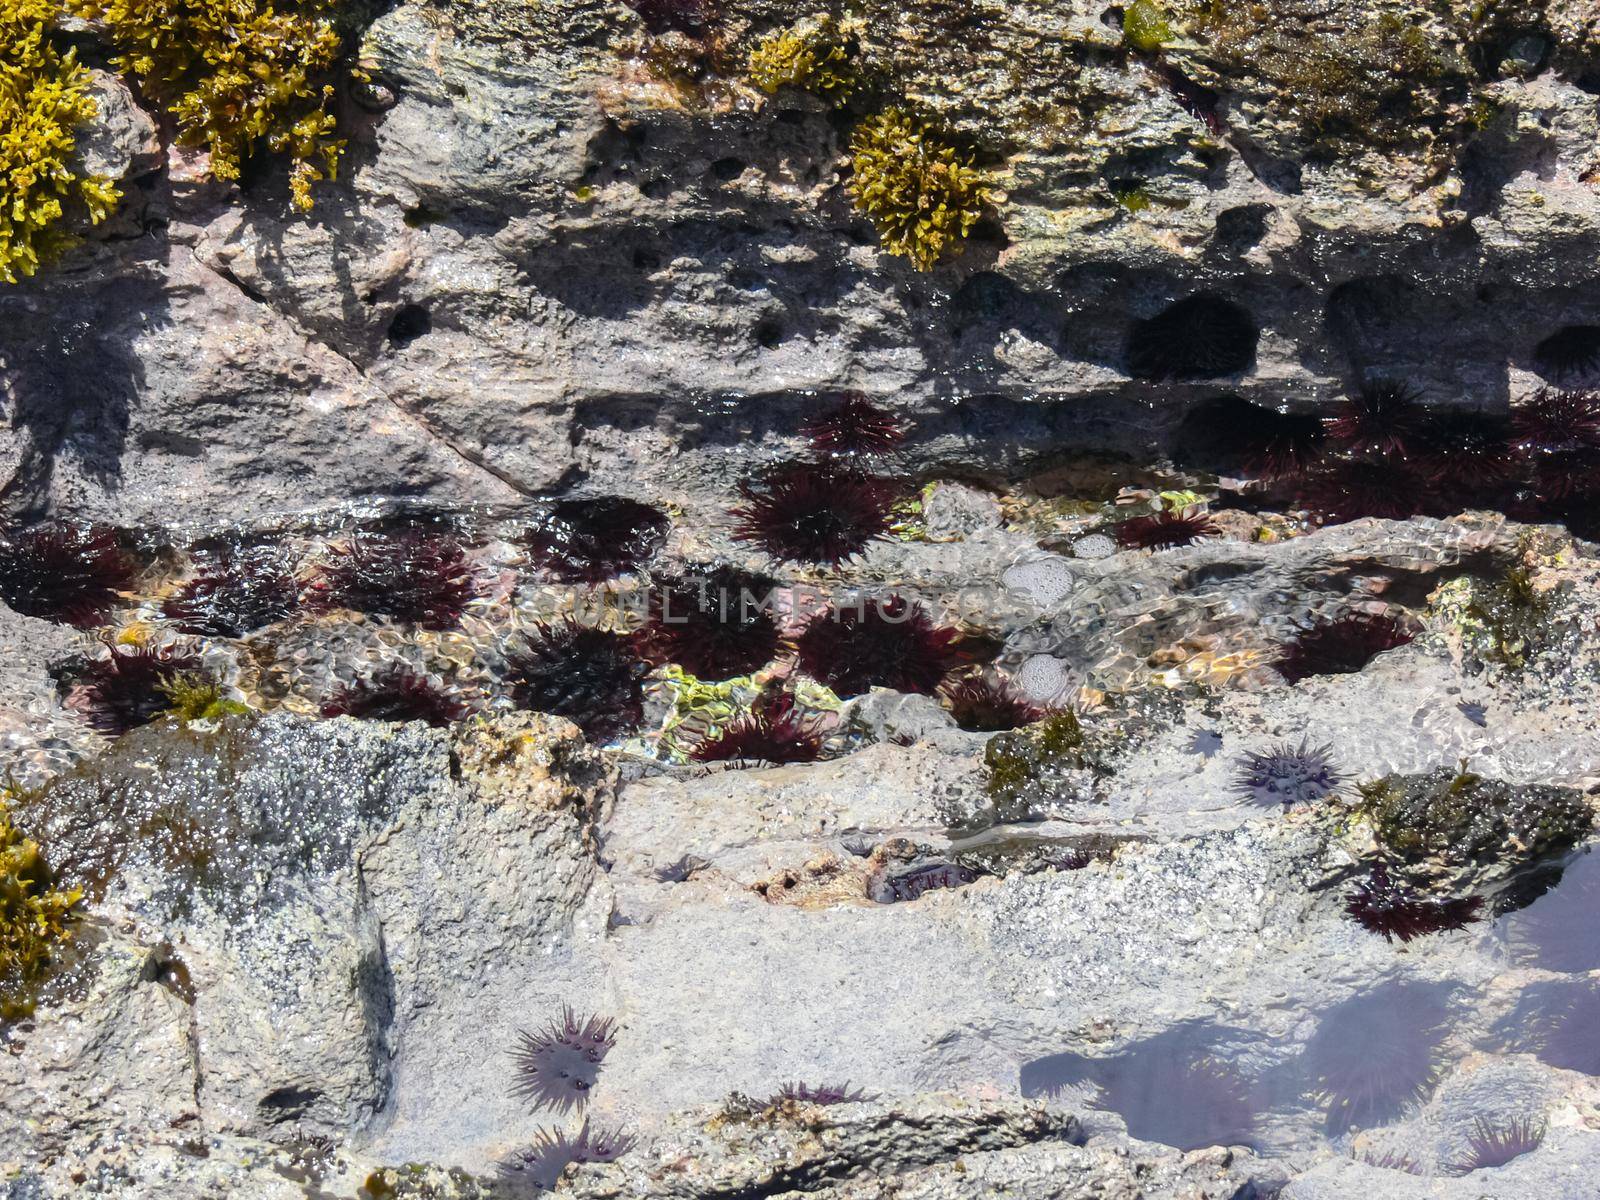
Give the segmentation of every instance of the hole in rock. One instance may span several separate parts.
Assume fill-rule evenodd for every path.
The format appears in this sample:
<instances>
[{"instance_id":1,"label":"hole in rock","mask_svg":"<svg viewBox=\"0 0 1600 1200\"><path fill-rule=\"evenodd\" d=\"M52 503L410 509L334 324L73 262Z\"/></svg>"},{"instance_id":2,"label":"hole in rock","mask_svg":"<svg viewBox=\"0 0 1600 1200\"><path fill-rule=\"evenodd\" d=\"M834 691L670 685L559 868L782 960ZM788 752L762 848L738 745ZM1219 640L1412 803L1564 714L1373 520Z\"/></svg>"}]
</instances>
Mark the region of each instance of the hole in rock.
<instances>
[{"instance_id":1,"label":"hole in rock","mask_svg":"<svg viewBox=\"0 0 1600 1200\"><path fill-rule=\"evenodd\" d=\"M1176 302L1155 316L1135 323L1127 338L1126 357L1129 374L1136 378L1156 380L1197 380L1241 374L1253 367L1260 332L1251 316L1241 305L1214 295L1200 294Z\"/></svg>"},{"instance_id":2,"label":"hole in rock","mask_svg":"<svg viewBox=\"0 0 1600 1200\"><path fill-rule=\"evenodd\" d=\"M431 318L427 308L418 304L411 303L403 306L390 321L387 333L388 340L397 347L404 347L431 332Z\"/></svg>"}]
</instances>

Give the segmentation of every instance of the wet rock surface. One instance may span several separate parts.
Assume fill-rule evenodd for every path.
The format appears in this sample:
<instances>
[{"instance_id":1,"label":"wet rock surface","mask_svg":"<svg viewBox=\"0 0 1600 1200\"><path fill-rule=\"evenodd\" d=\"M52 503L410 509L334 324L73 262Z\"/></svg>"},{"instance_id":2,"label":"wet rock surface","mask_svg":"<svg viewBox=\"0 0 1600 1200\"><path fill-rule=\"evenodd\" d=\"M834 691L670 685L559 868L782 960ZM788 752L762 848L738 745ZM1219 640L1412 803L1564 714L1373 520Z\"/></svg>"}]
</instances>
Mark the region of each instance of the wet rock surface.
<instances>
[{"instance_id":1,"label":"wet rock surface","mask_svg":"<svg viewBox=\"0 0 1600 1200\"><path fill-rule=\"evenodd\" d=\"M1600 801L1600 347L1599 14L1591 3L1354 3L858 3L822 17L788 3L405 0L367 13L335 105L349 154L303 218L272 155L219 182L137 90L96 68L97 122L79 155L126 197L60 264L0 295L0 800L49 878L0 874L0 918L43 887L78 889L71 937L0 1024L0 1196L287 1200L573 1196L1107 1200L1591 1199L1600 1158ZM985 177L986 199L960 250L917 272L853 206L862 120L901 105ZM848 50L849 97L750 81L750 52L772 35L828 27ZM69 31L98 64L94 26Z\"/></svg>"}]
</instances>

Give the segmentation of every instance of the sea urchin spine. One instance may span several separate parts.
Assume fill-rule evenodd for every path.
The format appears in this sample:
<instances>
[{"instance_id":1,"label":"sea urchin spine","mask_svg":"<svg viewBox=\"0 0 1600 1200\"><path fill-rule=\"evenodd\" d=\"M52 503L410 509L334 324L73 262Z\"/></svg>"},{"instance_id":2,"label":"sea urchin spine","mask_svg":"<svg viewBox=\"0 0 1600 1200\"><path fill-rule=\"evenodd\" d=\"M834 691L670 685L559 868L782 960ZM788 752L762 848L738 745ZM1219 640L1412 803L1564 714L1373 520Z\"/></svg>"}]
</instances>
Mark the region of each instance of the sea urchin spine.
<instances>
[{"instance_id":1,"label":"sea urchin spine","mask_svg":"<svg viewBox=\"0 0 1600 1200\"><path fill-rule=\"evenodd\" d=\"M171 645L124 647L108 642L106 656L90 663L66 696L66 705L79 713L94 730L116 737L151 721L174 708L173 687L183 677L200 673L200 658Z\"/></svg>"},{"instance_id":2,"label":"sea urchin spine","mask_svg":"<svg viewBox=\"0 0 1600 1200\"><path fill-rule=\"evenodd\" d=\"M359 719L388 722L422 721L433 727L443 727L464 719L472 708L459 696L424 674L420 674L401 664L392 664L370 675L347 683L327 698L320 711L324 717L348 716Z\"/></svg>"},{"instance_id":3,"label":"sea urchin spine","mask_svg":"<svg viewBox=\"0 0 1600 1200\"><path fill-rule=\"evenodd\" d=\"M342 608L411 623L428 630L443 631L456 627L468 604L479 596L478 578L461 545L453 537L426 530L408 529L392 533L358 533L332 552L309 587L312 606L323 611Z\"/></svg>"}]
</instances>

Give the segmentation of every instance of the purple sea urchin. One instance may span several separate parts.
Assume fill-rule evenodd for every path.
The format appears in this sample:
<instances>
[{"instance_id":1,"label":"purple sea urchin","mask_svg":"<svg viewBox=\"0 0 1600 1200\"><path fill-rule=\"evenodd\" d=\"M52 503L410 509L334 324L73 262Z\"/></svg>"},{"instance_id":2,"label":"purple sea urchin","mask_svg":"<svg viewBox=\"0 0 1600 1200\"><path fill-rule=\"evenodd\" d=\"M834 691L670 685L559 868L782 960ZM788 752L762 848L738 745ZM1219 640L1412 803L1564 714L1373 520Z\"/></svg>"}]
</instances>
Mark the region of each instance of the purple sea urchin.
<instances>
[{"instance_id":1,"label":"purple sea urchin","mask_svg":"<svg viewBox=\"0 0 1600 1200\"><path fill-rule=\"evenodd\" d=\"M230 638L240 637L290 616L299 604L300 583L282 553L276 547L227 550L203 562L198 574L164 602L163 614L183 632L197 635Z\"/></svg>"},{"instance_id":2,"label":"purple sea urchin","mask_svg":"<svg viewBox=\"0 0 1600 1200\"><path fill-rule=\"evenodd\" d=\"M516 1151L498 1163L498 1173L513 1188L534 1191L553 1191L569 1164L613 1162L636 1145L636 1137L624 1130L593 1130L586 1120L575 1136L569 1137L564 1131L539 1129L528 1147Z\"/></svg>"},{"instance_id":3,"label":"purple sea urchin","mask_svg":"<svg viewBox=\"0 0 1600 1200\"><path fill-rule=\"evenodd\" d=\"M792 694L777 691L759 698L748 712L692 745L688 751L689 760L697 762L756 762L777 764L815 761L822 752L824 738L821 714L806 714L799 707Z\"/></svg>"},{"instance_id":4,"label":"purple sea urchin","mask_svg":"<svg viewBox=\"0 0 1600 1200\"><path fill-rule=\"evenodd\" d=\"M200 658L171 645L127 647L107 643L105 656L90 663L70 690L64 703L79 713L93 729L109 736L118 736L151 721L173 708L173 699L168 690L183 677L200 673Z\"/></svg>"},{"instance_id":5,"label":"purple sea urchin","mask_svg":"<svg viewBox=\"0 0 1600 1200\"><path fill-rule=\"evenodd\" d=\"M383 616L439 632L456 627L468 604L480 595L476 573L460 544L450 535L419 529L406 529L395 532L364 532L353 535L321 564L309 587L309 603L320 612L344 608L376 616Z\"/></svg>"},{"instance_id":6,"label":"purple sea urchin","mask_svg":"<svg viewBox=\"0 0 1600 1200\"><path fill-rule=\"evenodd\" d=\"M1210 515L1199 509L1190 507L1180 511L1164 511L1155 514L1130 518L1116 524L1112 531L1119 547L1157 550L1187 546L1198 540L1217 537L1220 533Z\"/></svg>"},{"instance_id":7,"label":"purple sea urchin","mask_svg":"<svg viewBox=\"0 0 1600 1200\"><path fill-rule=\"evenodd\" d=\"M1424 512L1434 500L1434 492L1409 464L1401 460L1348 459L1331 462L1305 481L1303 502L1324 523L1344 523L1365 518L1404 520Z\"/></svg>"},{"instance_id":8,"label":"purple sea urchin","mask_svg":"<svg viewBox=\"0 0 1600 1200\"><path fill-rule=\"evenodd\" d=\"M458 695L426 675L417 673L402 664L392 664L371 675L346 684L329 696L320 709L324 717L348 716L360 719L389 722L423 721L434 727L443 727L463 719L471 712L471 706Z\"/></svg>"},{"instance_id":9,"label":"purple sea urchin","mask_svg":"<svg viewBox=\"0 0 1600 1200\"><path fill-rule=\"evenodd\" d=\"M1234 782L1235 794L1248 803L1265 806L1278 806L1288 809L1298 805L1313 804L1334 795L1348 777L1333 766L1331 746L1312 747L1304 737L1298 747L1287 741L1261 753L1247 752L1241 761Z\"/></svg>"},{"instance_id":10,"label":"purple sea urchin","mask_svg":"<svg viewBox=\"0 0 1600 1200\"><path fill-rule=\"evenodd\" d=\"M522 643L506 653L506 679L513 699L521 708L565 717L577 724L591 741L605 742L636 727L644 715L641 681L648 668L638 659L630 637L578 624L570 618L558 624L538 626Z\"/></svg>"},{"instance_id":11,"label":"purple sea urchin","mask_svg":"<svg viewBox=\"0 0 1600 1200\"><path fill-rule=\"evenodd\" d=\"M570 1006L565 1006L560 1016L539 1032L519 1031L517 1047L513 1054L516 1070L512 1095L561 1112L584 1108L598 1077L601 1065L615 1042L615 1019L590 1016L581 1020Z\"/></svg>"},{"instance_id":12,"label":"purple sea urchin","mask_svg":"<svg viewBox=\"0 0 1600 1200\"><path fill-rule=\"evenodd\" d=\"M1373 380L1363 384L1354 395L1343 400L1334 415L1325 421L1329 437L1342 448L1358 456L1404 457L1418 446L1427 423L1428 412L1421 402L1421 392L1405 382L1391 380Z\"/></svg>"},{"instance_id":13,"label":"purple sea urchin","mask_svg":"<svg viewBox=\"0 0 1600 1200\"><path fill-rule=\"evenodd\" d=\"M88 526L51 524L0 537L0 597L12 610L27 616L88 628L102 624L122 593L132 584L136 564L121 548L115 531Z\"/></svg>"},{"instance_id":14,"label":"purple sea urchin","mask_svg":"<svg viewBox=\"0 0 1600 1200\"><path fill-rule=\"evenodd\" d=\"M905 437L905 429L899 418L876 407L859 394L851 393L826 413L802 427L801 432L821 454L837 459L880 459L892 453Z\"/></svg>"},{"instance_id":15,"label":"purple sea urchin","mask_svg":"<svg viewBox=\"0 0 1600 1200\"><path fill-rule=\"evenodd\" d=\"M534 564L562 582L595 584L635 571L650 561L664 544L671 525L666 515L656 508L630 499L612 496L585 500L567 500L556 503L543 521L526 531L522 539Z\"/></svg>"},{"instance_id":16,"label":"purple sea urchin","mask_svg":"<svg viewBox=\"0 0 1600 1200\"><path fill-rule=\"evenodd\" d=\"M951 713L959 727L970 732L1001 732L1016 729L1043 719L1047 714L1047 710L1036 704L1007 680L997 679L985 674L967 676L944 683L940 690L945 706Z\"/></svg>"},{"instance_id":17,"label":"purple sea urchin","mask_svg":"<svg viewBox=\"0 0 1600 1200\"><path fill-rule=\"evenodd\" d=\"M814 1085L801 1082L785 1083L766 1103L771 1106L787 1102L830 1106L848 1103L867 1102L875 1098L861 1089L852 1089L847 1081L842 1084L820 1084Z\"/></svg>"},{"instance_id":18,"label":"purple sea urchin","mask_svg":"<svg viewBox=\"0 0 1600 1200\"><path fill-rule=\"evenodd\" d=\"M749 674L774 659L781 641L778 625L766 601L777 584L769 577L720 565L698 574L660 580L649 595L649 618L637 636L640 653L652 663L674 663L701 679L718 680Z\"/></svg>"},{"instance_id":19,"label":"purple sea urchin","mask_svg":"<svg viewBox=\"0 0 1600 1200\"><path fill-rule=\"evenodd\" d=\"M796 648L801 668L842 697L860 695L877 686L908 693L933 694L962 657L957 630L934 625L922 608L895 594L844 609L832 608L812 619L797 638Z\"/></svg>"},{"instance_id":20,"label":"purple sea urchin","mask_svg":"<svg viewBox=\"0 0 1600 1200\"><path fill-rule=\"evenodd\" d=\"M825 465L789 462L739 486L743 503L731 511L737 520L735 538L757 544L777 561L835 566L864 549L873 540L887 533L897 489L887 480L844 471Z\"/></svg>"},{"instance_id":21,"label":"purple sea urchin","mask_svg":"<svg viewBox=\"0 0 1600 1200\"><path fill-rule=\"evenodd\" d=\"M1126 353L1129 374L1136 378L1155 380L1198 380L1237 374L1249 370L1255 360L1259 331L1247 311L1234 302L1212 295L1198 294L1172 304L1156 316L1135 323L1129 335Z\"/></svg>"},{"instance_id":22,"label":"purple sea urchin","mask_svg":"<svg viewBox=\"0 0 1600 1200\"><path fill-rule=\"evenodd\" d=\"M1544 339L1534 349L1534 364L1541 375L1553 382L1562 382L1592 375L1600 366L1600 327L1589 325L1567 326Z\"/></svg>"},{"instance_id":23,"label":"purple sea urchin","mask_svg":"<svg viewBox=\"0 0 1600 1200\"><path fill-rule=\"evenodd\" d=\"M1405 943L1430 934L1461 929L1477 920L1481 902L1477 897L1451 898L1432 897L1409 888L1392 879L1387 865L1380 861L1373 865L1367 879L1358 883L1346 898L1345 911L1363 927L1392 941L1396 939Z\"/></svg>"},{"instance_id":24,"label":"purple sea urchin","mask_svg":"<svg viewBox=\"0 0 1600 1200\"><path fill-rule=\"evenodd\" d=\"M1312 676L1357 673L1381 653L1410 643L1416 635L1392 614L1350 610L1331 617L1321 617L1282 646L1273 665L1288 683L1294 684Z\"/></svg>"},{"instance_id":25,"label":"purple sea urchin","mask_svg":"<svg viewBox=\"0 0 1600 1200\"><path fill-rule=\"evenodd\" d=\"M1536 1124L1532 1118L1516 1118L1501 1126L1491 1125L1480 1117L1476 1119L1474 1131L1468 1137L1469 1152L1466 1158L1453 1164L1452 1169L1459 1174L1467 1174L1477 1170L1498 1168L1521 1156L1537 1150L1545 1138L1547 1126L1542 1119Z\"/></svg>"},{"instance_id":26,"label":"purple sea urchin","mask_svg":"<svg viewBox=\"0 0 1600 1200\"><path fill-rule=\"evenodd\" d=\"M1600 449L1600 391L1570 391L1542 388L1532 398L1512 408L1513 447L1537 461L1539 457Z\"/></svg>"}]
</instances>

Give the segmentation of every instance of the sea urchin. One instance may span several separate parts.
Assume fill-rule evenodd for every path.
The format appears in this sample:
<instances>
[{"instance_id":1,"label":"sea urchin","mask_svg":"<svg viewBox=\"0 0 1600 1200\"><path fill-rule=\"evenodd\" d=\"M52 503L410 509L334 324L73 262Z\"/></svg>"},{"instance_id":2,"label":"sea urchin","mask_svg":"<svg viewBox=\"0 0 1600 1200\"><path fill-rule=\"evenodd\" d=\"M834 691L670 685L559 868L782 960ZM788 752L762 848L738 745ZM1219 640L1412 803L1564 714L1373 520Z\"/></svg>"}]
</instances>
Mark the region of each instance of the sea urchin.
<instances>
[{"instance_id":1,"label":"sea urchin","mask_svg":"<svg viewBox=\"0 0 1600 1200\"><path fill-rule=\"evenodd\" d=\"M1137 322L1129 333L1126 352L1129 374L1136 378L1155 380L1197 380L1232 375L1248 370L1255 360L1259 331L1247 311L1234 302L1212 295L1198 294L1172 304L1156 316Z\"/></svg>"},{"instance_id":2,"label":"sea urchin","mask_svg":"<svg viewBox=\"0 0 1600 1200\"><path fill-rule=\"evenodd\" d=\"M737 520L734 537L758 545L777 561L835 566L864 549L872 541L887 533L897 489L887 480L816 464L789 462L739 486L743 503L731 511Z\"/></svg>"},{"instance_id":3,"label":"sea urchin","mask_svg":"<svg viewBox=\"0 0 1600 1200\"><path fill-rule=\"evenodd\" d=\"M1321 617L1282 646L1274 665L1285 680L1292 685L1312 676L1357 673L1380 653L1411 643L1415 635L1393 614L1350 610L1331 617Z\"/></svg>"},{"instance_id":4,"label":"sea urchin","mask_svg":"<svg viewBox=\"0 0 1600 1200\"><path fill-rule=\"evenodd\" d=\"M934 694L950 670L961 661L958 630L936 626L922 608L895 594L841 609L834 607L810 620L795 644L802 669L843 697L861 695L875 686L909 693Z\"/></svg>"},{"instance_id":5,"label":"sea urchin","mask_svg":"<svg viewBox=\"0 0 1600 1200\"><path fill-rule=\"evenodd\" d=\"M747 712L692 745L687 756L693 762L754 762L780 764L815 761L822 752L824 737L821 714L805 714L792 695L786 692L774 692L759 698Z\"/></svg>"},{"instance_id":6,"label":"sea urchin","mask_svg":"<svg viewBox=\"0 0 1600 1200\"><path fill-rule=\"evenodd\" d=\"M1480 1117L1475 1120L1475 1129L1468 1137L1469 1152L1467 1158L1452 1165L1457 1174L1467 1174L1477 1170L1498 1168L1523 1155L1533 1152L1544 1142L1547 1126L1544 1121L1535 1122L1532 1118L1516 1118L1502 1126L1493 1126Z\"/></svg>"},{"instance_id":7,"label":"sea urchin","mask_svg":"<svg viewBox=\"0 0 1600 1200\"><path fill-rule=\"evenodd\" d=\"M174 707L172 687L184 677L200 673L200 658L171 645L126 647L108 643L106 656L90 663L70 690L64 703L79 713L94 730L110 736L117 736L148 723Z\"/></svg>"},{"instance_id":8,"label":"sea urchin","mask_svg":"<svg viewBox=\"0 0 1600 1200\"><path fill-rule=\"evenodd\" d=\"M1298 747L1287 741L1260 753L1248 752L1243 756L1234 783L1235 794L1248 803L1265 806L1279 806L1286 809L1323 800L1334 794L1347 777L1333 766L1330 746L1312 747L1304 737Z\"/></svg>"},{"instance_id":9,"label":"sea urchin","mask_svg":"<svg viewBox=\"0 0 1600 1200\"><path fill-rule=\"evenodd\" d=\"M300 585L284 556L276 547L258 547L226 551L204 561L198 573L163 603L163 614L185 633L214 637L237 638L290 616L298 605Z\"/></svg>"},{"instance_id":10,"label":"sea urchin","mask_svg":"<svg viewBox=\"0 0 1600 1200\"><path fill-rule=\"evenodd\" d=\"M1421 393L1409 384L1392 380L1373 380L1363 384L1353 396L1344 400L1325 424L1330 438L1343 449L1358 455L1403 457L1416 447L1427 423L1427 409L1420 403Z\"/></svg>"},{"instance_id":11,"label":"sea urchin","mask_svg":"<svg viewBox=\"0 0 1600 1200\"><path fill-rule=\"evenodd\" d=\"M887 456L904 440L906 430L899 419L869 403L864 396L852 393L824 414L802 427L801 432L818 452L835 459L878 459Z\"/></svg>"},{"instance_id":12,"label":"sea urchin","mask_svg":"<svg viewBox=\"0 0 1600 1200\"><path fill-rule=\"evenodd\" d=\"M312 606L323 611L342 608L410 623L429 630L443 631L456 627L467 605L480 594L476 573L460 544L450 535L419 529L406 529L395 532L361 532L332 550L309 587Z\"/></svg>"},{"instance_id":13,"label":"sea urchin","mask_svg":"<svg viewBox=\"0 0 1600 1200\"><path fill-rule=\"evenodd\" d=\"M1007 681L981 674L967 676L947 682L940 689L945 705L961 729L971 732L1003 732L1029 725L1044 718L1048 712Z\"/></svg>"},{"instance_id":14,"label":"sea urchin","mask_svg":"<svg viewBox=\"0 0 1600 1200\"><path fill-rule=\"evenodd\" d=\"M1117 523L1112 531L1119 547L1158 550L1187 546L1199 540L1218 536L1219 532L1211 516L1198 508L1191 507L1178 511L1165 510L1155 514L1130 518Z\"/></svg>"},{"instance_id":15,"label":"sea urchin","mask_svg":"<svg viewBox=\"0 0 1600 1200\"><path fill-rule=\"evenodd\" d=\"M650 561L663 545L671 524L665 514L653 507L625 497L564 500L554 505L545 518L522 536L533 563L560 581L572 583L599 583L636 570Z\"/></svg>"},{"instance_id":16,"label":"sea urchin","mask_svg":"<svg viewBox=\"0 0 1600 1200\"><path fill-rule=\"evenodd\" d=\"M1367 879L1358 883L1346 898L1345 911L1366 929L1384 936L1386 940L1406 942L1434 933L1461 929L1476 920L1481 903L1477 897L1451 898L1431 897L1406 887L1393 879L1386 864L1380 861L1373 865Z\"/></svg>"},{"instance_id":17,"label":"sea urchin","mask_svg":"<svg viewBox=\"0 0 1600 1200\"><path fill-rule=\"evenodd\" d=\"M767 1102L770 1107L786 1102L831 1106L840 1104L866 1102L874 1098L861 1089L852 1089L847 1081L842 1084L809 1084L802 1082L785 1083Z\"/></svg>"},{"instance_id":18,"label":"sea urchin","mask_svg":"<svg viewBox=\"0 0 1600 1200\"><path fill-rule=\"evenodd\" d=\"M515 1151L497 1164L500 1177L514 1189L538 1192L554 1190L569 1164L613 1162L636 1144L636 1137L623 1130L593 1130L586 1120L574 1137L563 1132L539 1129L528 1147Z\"/></svg>"},{"instance_id":19,"label":"sea urchin","mask_svg":"<svg viewBox=\"0 0 1600 1200\"><path fill-rule=\"evenodd\" d=\"M568 1005L547 1027L535 1033L519 1030L517 1047L513 1054L516 1070L516 1081L512 1089L513 1096L563 1112L584 1107L597 1080L602 1062L615 1042L615 1020L593 1016L581 1019Z\"/></svg>"},{"instance_id":20,"label":"sea urchin","mask_svg":"<svg viewBox=\"0 0 1600 1200\"><path fill-rule=\"evenodd\" d=\"M537 626L531 635L506 653L506 679L513 699L521 708L565 717L577 724L591 741L605 742L635 727L643 717L642 679L648 668L637 657L630 637L583 625L569 618L558 624Z\"/></svg>"},{"instance_id":21,"label":"sea urchin","mask_svg":"<svg viewBox=\"0 0 1600 1200\"><path fill-rule=\"evenodd\" d=\"M101 624L135 577L135 563L122 549L114 531L86 526L52 523L0 538L0 597L12 610L27 616L89 628Z\"/></svg>"},{"instance_id":22,"label":"sea urchin","mask_svg":"<svg viewBox=\"0 0 1600 1200\"><path fill-rule=\"evenodd\" d=\"M466 717L472 709L462 698L426 675L417 673L402 664L392 664L370 675L345 684L327 698L320 711L324 717L348 716L359 719L388 722L422 721L433 727L444 727Z\"/></svg>"},{"instance_id":23,"label":"sea urchin","mask_svg":"<svg viewBox=\"0 0 1600 1200\"><path fill-rule=\"evenodd\" d=\"M700 679L721 680L749 674L772 660L779 649L780 633L767 601L777 583L768 577L720 565L697 575L659 580L649 594L649 618L636 637L642 656L654 663L675 663Z\"/></svg>"}]
</instances>

